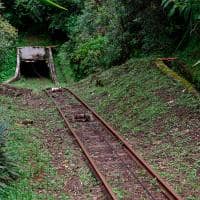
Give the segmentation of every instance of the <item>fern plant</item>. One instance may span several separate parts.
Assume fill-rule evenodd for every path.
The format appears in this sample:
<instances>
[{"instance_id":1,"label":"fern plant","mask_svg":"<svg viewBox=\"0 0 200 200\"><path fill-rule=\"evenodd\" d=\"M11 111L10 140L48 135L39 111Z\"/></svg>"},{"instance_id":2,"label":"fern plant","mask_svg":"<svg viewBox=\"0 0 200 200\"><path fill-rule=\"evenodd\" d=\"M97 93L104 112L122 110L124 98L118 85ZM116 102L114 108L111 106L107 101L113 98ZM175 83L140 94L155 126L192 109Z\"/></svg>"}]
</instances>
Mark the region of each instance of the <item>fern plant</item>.
<instances>
[{"instance_id":1,"label":"fern plant","mask_svg":"<svg viewBox=\"0 0 200 200\"><path fill-rule=\"evenodd\" d=\"M6 125L2 123L0 123L0 188L3 187L4 187L12 180L16 179L18 176L13 169L14 169L15 164L9 160L8 159L6 154L4 150L5 146L6 129L7 129Z\"/></svg>"}]
</instances>

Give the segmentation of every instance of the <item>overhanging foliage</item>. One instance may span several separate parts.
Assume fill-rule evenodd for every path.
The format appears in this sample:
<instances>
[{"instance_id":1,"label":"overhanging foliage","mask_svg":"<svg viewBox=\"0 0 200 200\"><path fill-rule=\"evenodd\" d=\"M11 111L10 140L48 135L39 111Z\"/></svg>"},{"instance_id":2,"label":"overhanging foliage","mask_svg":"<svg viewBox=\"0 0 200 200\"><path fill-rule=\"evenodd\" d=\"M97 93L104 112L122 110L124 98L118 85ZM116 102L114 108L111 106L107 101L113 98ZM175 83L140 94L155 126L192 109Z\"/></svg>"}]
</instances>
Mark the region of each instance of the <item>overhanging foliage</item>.
<instances>
[{"instance_id":1,"label":"overhanging foliage","mask_svg":"<svg viewBox=\"0 0 200 200\"><path fill-rule=\"evenodd\" d=\"M48 5L56 7L63 10L67 10L67 8L66 8L51 0L39 0L39 1Z\"/></svg>"}]
</instances>

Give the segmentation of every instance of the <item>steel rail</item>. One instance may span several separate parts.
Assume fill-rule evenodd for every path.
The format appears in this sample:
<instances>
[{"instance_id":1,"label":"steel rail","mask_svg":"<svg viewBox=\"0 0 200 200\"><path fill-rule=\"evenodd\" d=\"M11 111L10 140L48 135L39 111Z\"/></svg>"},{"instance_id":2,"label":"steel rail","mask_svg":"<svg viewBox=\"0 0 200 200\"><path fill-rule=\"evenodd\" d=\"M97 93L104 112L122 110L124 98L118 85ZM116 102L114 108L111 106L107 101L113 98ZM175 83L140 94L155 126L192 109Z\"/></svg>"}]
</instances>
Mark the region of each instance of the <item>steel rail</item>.
<instances>
[{"instance_id":1,"label":"steel rail","mask_svg":"<svg viewBox=\"0 0 200 200\"><path fill-rule=\"evenodd\" d=\"M86 157L90 164L90 165L102 183L108 194L110 198L110 199L114 200L118 200L117 196L116 196L112 190L112 188L108 183L105 178L99 170L94 161L90 156L89 152L87 150L84 146L84 145L81 141L78 136L73 130L73 129L63 113L60 107L54 99L50 95L46 89L45 91L46 93L51 99L55 105L57 109L67 126L69 130L76 140L81 149Z\"/></svg>"},{"instance_id":2,"label":"steel rail","mask_svg":"<svg viewBox=\"0 0 200 200\"><path fill-rule=\"evenodd\" d=\"M89 106L78 96L71 90L68 88L62 88L64 89L70 93L72 95L80 102L90 111L93 113L96 118L100 120L109 131L121 142L133 158L135 160L144 168L145 168L150 175L156 180L160 187L163 191L166 196L171 200L182 200L182 198L177 194L175 192L168 183L167 183L155 172L153 170L149 164L144 160L141 157L135 150L133 150L129 143L121 136L101 117Z\"/></svg>"},{"instance_id":3,"label":"steel rail","mask_svg":"<svg viewBox=\"0 0 200 200\"><path fill-rule=\"evenodd\" d=\"M144 185L139 179L133 171L129 169L129 166L127 166L123 159L122 159L116 151L112 146L105 138L105 137L101 135L100 137L108 144L106 145L109 145L111 150L113 151L111 152L115 152L123 163L125 164L125 167L129 172L141 186L144 190L146 194L147 195L151 198L149 199L156 200L152 195L148 189L147 188L146 189ZM129 156L130 156L129 153L130 152L127 152Z\"/></svg>"}]
</instances>

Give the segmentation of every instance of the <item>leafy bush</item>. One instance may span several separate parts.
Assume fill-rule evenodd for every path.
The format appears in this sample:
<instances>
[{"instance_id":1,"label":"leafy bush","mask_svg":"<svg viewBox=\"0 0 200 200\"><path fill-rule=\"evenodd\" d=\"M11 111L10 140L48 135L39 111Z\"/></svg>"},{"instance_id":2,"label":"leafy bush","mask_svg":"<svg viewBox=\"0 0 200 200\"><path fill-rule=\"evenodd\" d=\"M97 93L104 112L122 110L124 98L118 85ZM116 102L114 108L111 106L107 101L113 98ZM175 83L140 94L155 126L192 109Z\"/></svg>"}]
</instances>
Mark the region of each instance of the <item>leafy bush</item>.
<instances>
[{"instance_id":1,"label":"leafy bush","mask_svg":"<svg viewBox=\"0 0 200 200\"><path fill-rule=\"evenodd\" d=\"M168 11L168 16L171 17L175 16L176 17L177 15L183 17L185 21L188 28L186 34L187 35L192 35L192 33L198 32L199 35L200 31L200 9L200 1L198 0L173 0L175 1L167 0L162 0L162 4L164 8Z\"/></svg>"},{"instance_id":2,"label":"leafy bush","mask_svg":"<svg viewBox=\"0 0 200 200\"><path fill-rule=\"evenodd\" d=\"M9 24L6 20L1 17L0 18L0 51L4 51L4 49L6 49L12 46L17 36L17 32L15 28ZM2 55L2 52L1 53Z\"/></svg>"},{"instance_id":3,"label":"leafy bush","mask_svg":"<svg viewBox=\"0 0 200 200\"><path fill-rule=\"evenodd\" d=\"M113 65L122 63L132 56L136 56L141 52L145 53L155 51L169 51L175 37L171 37L171 30L172 28L168 19L167 21L159 0L154 0L149 2L136 0L131 1L125 0L112 0L98 1L88 0L84 2L84 6L81 6L81 3L77 4L79 8L82 8L80 14L72 15L68 18L64 18L65 22L64 29L67 31L69 40L65 46L67 48L62 48L60 55L66 58L63 62L67 61L67 65L71 67L77 79L82 78L93 72L97 68L107 68Z\"/></svg>"},{"instance_id":4,"label":"leafy bush","mask_svg":"<svg viewBox=\"0 0 200 200\"><path fill-rule=\"evenodd\" d=\"M71 67L75 74L75 78L78 79L82 78L95 71L95 69L102 68L106 66L107 64L103 58L104 58L104 50L106 46L107 42L107 38L102 36L99 36L95 38L90 38L89 40L84 42L80 44L75 48L74 52L70 54L70 61Z\"/></svg>"},{"instance_id":5,"label":"leafy bush","mask_svg":"<svg viewBox=\"0 0 200 200\"><path fill-rule=\"evenodd\" d=\"M185 49L181 49L177 54L180 59L185 63L185 67L189 70L192 76L192 80L190 80L199 90L200 88L200 64L198 64L200 59L200 50L199 52L200 46L200 36L196 36L196 37L193 36L190 40L186 48Z\"/></svg>"},{"instance_id":6,"label":"leafy bush","mask_svg":"<svg viewBox=\"0 0 200 200\"><path fill-rule=\"evenodd\" d=\"M5 16L13 23L18 26L22 25L23 26L27 26L30 21L35 22L42 22L45 16L46 8L39 0L17 0L5 1L3 0L3 4L4 3L6 8L8 8L5 11Z\"/></svg>"},{"instance_id":7,"label":"leafy bush","mask_svg":"<svg viewBox=\"0 0 200 200\"><path fill-rule=\"evenodd\" d=\"M74 76L74 74L70 65L70 61L69 57L70 51L70 44L66 43L65 43L59 48L59 52L56 55L54 59L56 67L57 67L56 71L59 81L64 82L73 82Z\"/></svg>"},{"instance_id":8,"label":"leafy bush","mask_svg":"<svg viewBox=\"0 0 200 200\"><path fill-rule=\"evenodd\" d=\"M7 79L13 72L14 71L15 63L15 57L16 55L14 46L13 46L17 37L17 30L12 26L4 19L0 16L0 82Z\"/></svg>"},{"instance_id":9,"label":"leafy bush","mask_svg":"<svg viewBox=\"0 0 200 200\"><path fill-rule=\"evenodd\" d=\"M57 1L49 0L11 0L9 1L4 1L7 11L3 14L17 24L22 24L22 27L30 27L29 24L32 23L33 30L44 31L48 31L61 40L60 37L65 42L60 49L57 58L57 63L61 66L64 75L65 69L67 78L73 70L76 79L82 78L93 72L98 68L107 68L113 65L124 63L128 59L133 56L135 57L152 53L170 54L179 47L183 40L185 41L184 45L187 45L188 34L185 34L185 27L189 26L187 33L199 32L199 9L200 5L199 0L162 0L162 5L160 0L143 1L139 0L106 0L102 1L92 0L55 0ZM56 7L50 7L40 2L46 2L53 6L56 1ZM68 10L57 9L61 5ZM170 18L166 15L166 10L169 15L174 17Z\"/></svg>"},{"instance_id":10,"label":"leafy bush","mask_svg":"<svg viewBox=\"0 0 200 200\"><path fill-rule=\"evenodd\" d=\"M186 21L189 21L194 23L200 20L200 4L199 0L175 0L173 1L169 0L162 0L162 4L164 8L168 8L169 9L169 13L168 14L170 17L176 14L176 12L177 12L184 17Z\"/></svg>"},{"instance_id":11,"label":"leafy bush","mask_svg":"<svg viewBox=\"0 0 200 200\"><path fill-rule=\"evenodd\" d=\"M4 17L10 21L16 27L25 32L30 31L28 32L38 33L47 32L53 34L58 31L67 36L68 30L67 23L68 19L71 15L75 15L80 11L79 5L79 1L75 0L71 0L67 1L63 0L59 0L55 1L51 0L8 0L10 1L3 0L6 8L4 12Z\"/></svg>"}]
</instances>

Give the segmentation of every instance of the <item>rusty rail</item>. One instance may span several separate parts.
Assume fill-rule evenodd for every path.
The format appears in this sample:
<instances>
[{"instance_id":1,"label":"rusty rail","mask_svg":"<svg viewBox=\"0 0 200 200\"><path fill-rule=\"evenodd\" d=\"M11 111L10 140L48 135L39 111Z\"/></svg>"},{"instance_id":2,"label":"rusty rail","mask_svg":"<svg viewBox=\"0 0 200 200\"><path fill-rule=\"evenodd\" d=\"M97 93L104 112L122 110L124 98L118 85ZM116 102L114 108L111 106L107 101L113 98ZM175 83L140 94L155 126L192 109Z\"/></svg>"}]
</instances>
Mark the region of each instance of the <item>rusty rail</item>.
<instances>
[{"instance_id":1,"label":"rusty rail","mask_svg":"<svg viewBox=\"0 0 200 200\"><path fill-rule=\"evenodd\" d=\"M77 135L73 130L65 116L61 110L59 106L53 98L49 95L47 91L45 91L48 96L49 96L56 106L57 109L64 120L69 130L76 140L81 149L86 157L90 164L90 165L98 177L100 181L101 181L109 196L111 200L117 200L117 198L115 194L113 192L111 187L107 182L105 178L102 174L98 169L95 163L91 157L90 156L87 150L84 146L80 139L79 139Z\"/></svg>"},{"instance_id":2,"label":"rusty rail","mask_svg":"<svg viewBox=\"0 0 200 200\"><path fill-rule=\"evenodd\" d=\"M168 183L167 183L155 172L153 170L149 164L139 156L139 154L135 152L127 141L123 138L103 119L89 106L78 96L68 88L61 88L63 89L70 93L76 99L95 116L98 120L102 122L102 123L113 135L115 137L121 142L128 152L130 156L146 170L158 183L160 187L160 188L166 197L170 200L182 200L182 198L178 195L175 192L170 186ZM107 182L105 178L98 169L95 163L92 159L87 151L81 141L71 127L70 124L64 115L56 101L49 95L48 91L45 91L47 95L51 98L55 105L70 131L77 141L82 150L89 162L92 168L97 175L99 179L100 179L111 199L116 200L118 199L114 193L113 192L111 187Z\"/></svg>"}]
</instances>

